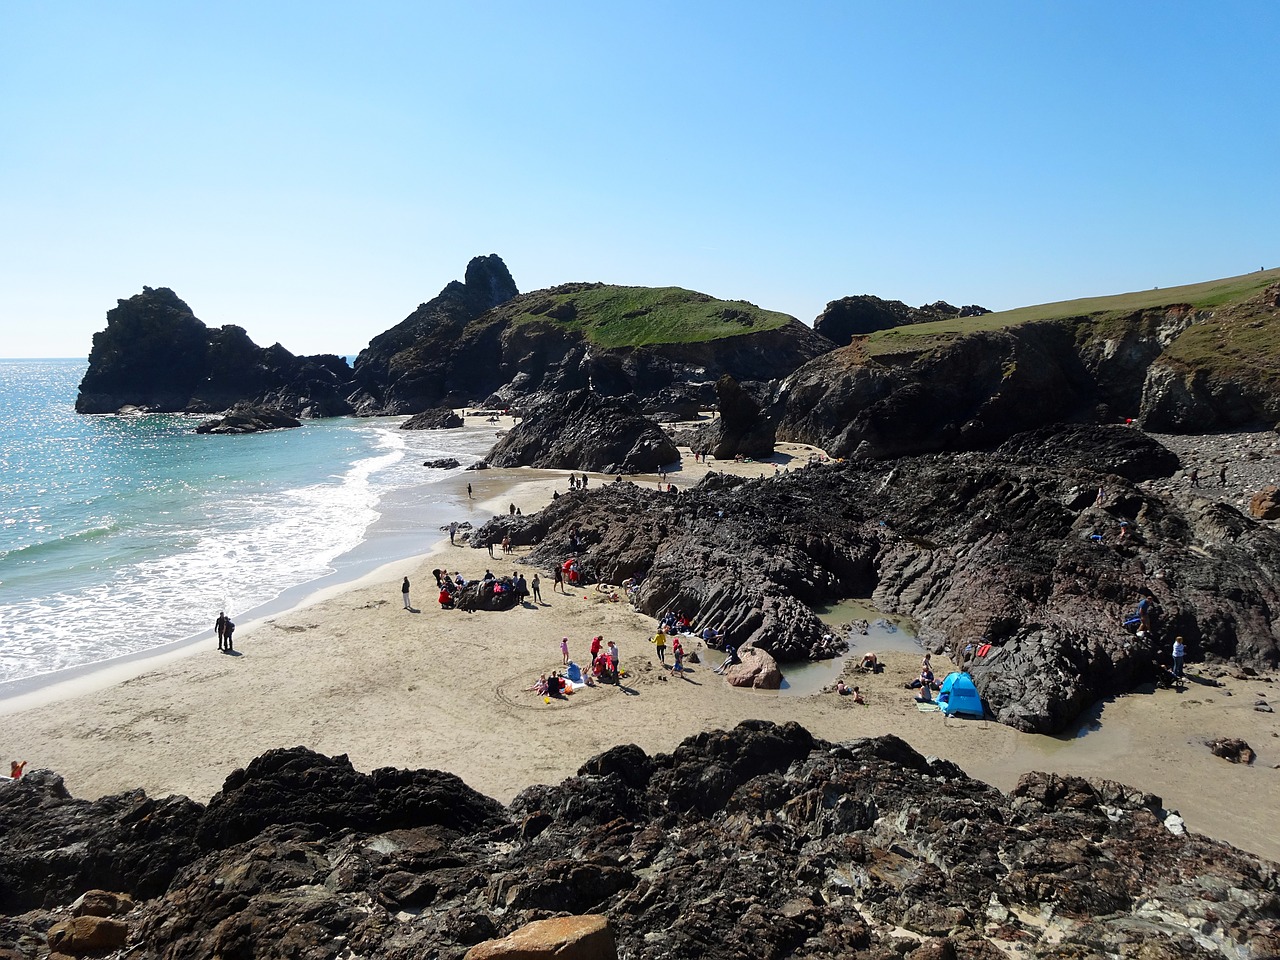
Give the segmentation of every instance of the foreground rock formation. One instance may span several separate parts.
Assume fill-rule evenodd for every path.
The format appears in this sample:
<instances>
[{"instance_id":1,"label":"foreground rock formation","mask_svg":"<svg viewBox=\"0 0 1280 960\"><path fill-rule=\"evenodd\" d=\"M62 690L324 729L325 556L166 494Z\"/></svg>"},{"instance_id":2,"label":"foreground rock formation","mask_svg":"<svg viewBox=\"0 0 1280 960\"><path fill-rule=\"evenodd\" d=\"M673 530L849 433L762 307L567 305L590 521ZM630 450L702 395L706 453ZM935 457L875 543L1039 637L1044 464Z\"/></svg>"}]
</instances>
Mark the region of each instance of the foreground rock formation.
<instances>
[{"instance_id":1,"label":"foreground rock formation","mask_svg":"<svg viewBox=\"0 0 1280 960\"><path fill-rule=\"evenodd\" d=\"M871 597L877 609L915 619L922 644L960 659L968 645L992 644L987 656L969 661L976 684L996 719L1027 732L1058 732L1090 703L1155 678L1175 635L1185 637L1190 661L1230 662L1273 670L1280 662L1280 534L1225 504L1184 490L1164 494L1151 483L1177 471L1178 457L1139 430L1075 425L1019 435L995 451L820 465L756 482L714 475L677 496L623 482L567 493L533 516L495 518L481 530L477 543L510 535L515 544L537 544L531 559L549 568L573 552L589 575L613 583L640 577L639 609L650 615L681 608L698 624L723 624L732 643L763 648L782 662L831 656L842 648L811 608L845 598ZM1158 629L1140 638L1122 628L1144 591L1151 591L1162 612Z\"/></svg>"},{"instance_id":2,"label":"foreground rock formation","mask_svg":"<svg viewBox=\"0 0 1280 960\"><path fill-rule=\"evenodd\" d=\"M461 958L474 946L560 914L607 916L623 960L671 958L997 958L1005 957L1262 958L1280 952L1280 923L1276 915L1277 866L1191 832L1172 832L1159 798L1110 782L1028 773L1008 795L967 777L951 763L923 758L895 737L826 743L797 726L753 722L687 739L672 753L650 757L632 745L597 755L561 785L528 787L506 809L446 773L381 769L368 774L301 748L272 751L232 774L206 808L180 797L158 802L136 792L91 803L68 798L58 776L42 771L0 788L0 952L24 960L45 956L47 934L65 944L70 905L87 890L101 886L137 898L117 919L128 955L149 958Z\"/></svg>"}]
</instances>

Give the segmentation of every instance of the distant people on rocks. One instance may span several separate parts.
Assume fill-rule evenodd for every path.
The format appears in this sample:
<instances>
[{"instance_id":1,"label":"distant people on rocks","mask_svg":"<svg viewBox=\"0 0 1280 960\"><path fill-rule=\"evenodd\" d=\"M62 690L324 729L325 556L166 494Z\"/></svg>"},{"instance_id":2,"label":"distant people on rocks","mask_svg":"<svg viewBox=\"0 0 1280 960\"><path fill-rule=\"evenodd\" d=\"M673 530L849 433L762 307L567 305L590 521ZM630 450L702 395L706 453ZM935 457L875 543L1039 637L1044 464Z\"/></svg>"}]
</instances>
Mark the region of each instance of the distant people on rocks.
<instances>
[{"instance_id":1,"label":"distant people on rocks","mask_svg":"<svg viewBox=\"0 0 1280 960\"><path fill-rule=\"evenodd\" d=\"M1199 471L1197 467L1192 467L1188 474L1189 485L1192 487L1200 487L1199 476Z\"/></svg>"},{"instance_id":2,"label":"distant people on rocks","mask_svg":"<svg viewBox=\"0 0 1280 960\"><path fill-rule=\"evenodd\" d=\"M27 761L20 761L15 760L11 761L9 777L16 780L21 778L27 765Z\"/></svg>"},{"instance_id":3,"label":"distant people on rocks","mask_svg":"<svg viewBox=\"0 0 1280 960\"><path fill-rule=\"evenodd\" d=\"M1219 487L1225 487L1227 480L1227 469L1226 465L1222 465L1219 471L1218 479L1219 481Z\"/></svg>"},{"instance_id":4,"label":"distant people on rocks","mask_svg":"<svg viewBox=\"0 0 1280 960\"><path fill-rule=\"evenodd\" d=\"M512 502L509 507L509 514L513 517L516 513L516 505Z\"/></svg>"}]
</instances>

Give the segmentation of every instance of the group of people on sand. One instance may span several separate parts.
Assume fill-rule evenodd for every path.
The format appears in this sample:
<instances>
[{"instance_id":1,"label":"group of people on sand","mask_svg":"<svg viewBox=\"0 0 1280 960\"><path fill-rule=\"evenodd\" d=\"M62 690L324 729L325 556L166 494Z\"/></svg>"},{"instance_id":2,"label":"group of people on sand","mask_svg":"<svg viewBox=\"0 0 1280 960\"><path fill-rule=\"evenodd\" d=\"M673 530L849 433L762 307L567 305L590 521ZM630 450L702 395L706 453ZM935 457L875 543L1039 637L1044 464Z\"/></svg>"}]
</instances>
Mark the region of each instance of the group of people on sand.
<instances>
[{"instance_id":1,"label":"group of people on sand","mask_svg":"<svg viewBox=\"0 0 1280 960\"><path fill-rule=\"evenodd\" d=\"M563 637L560 646L563 670L543 675L528 689L548 700L561 697L572 692L579 685L593 687L599 684L619 684L626 671L621 665L620 652L615 641L605 643L602 636L598 635L592 638L590 645L590 665L585 670L570 658L569 637Z\"/></svg>"},{"instance_id":2,"label":"group of people on sand","mask_svg":"<svg viewBox=\"0 0 1280 960\"><path fill-rule=\"evenodd\" d=\"M486 592L486 586L494 594L512 593L517 604L522 604L531 594L536 602L541 602L540 581L536 572L531 583L518 571L513 571L511 575L499 577L494 575L491 570L486 569L482 577L469 581L460 573L454 575L443 569L433 569L432 573L435 578L439 592L438 601L442 610L455 609L459 598L465 588L474 583L480 583L482 594ZM406 589L406 609L408 604Z\"/></svg>"}]
</instances>

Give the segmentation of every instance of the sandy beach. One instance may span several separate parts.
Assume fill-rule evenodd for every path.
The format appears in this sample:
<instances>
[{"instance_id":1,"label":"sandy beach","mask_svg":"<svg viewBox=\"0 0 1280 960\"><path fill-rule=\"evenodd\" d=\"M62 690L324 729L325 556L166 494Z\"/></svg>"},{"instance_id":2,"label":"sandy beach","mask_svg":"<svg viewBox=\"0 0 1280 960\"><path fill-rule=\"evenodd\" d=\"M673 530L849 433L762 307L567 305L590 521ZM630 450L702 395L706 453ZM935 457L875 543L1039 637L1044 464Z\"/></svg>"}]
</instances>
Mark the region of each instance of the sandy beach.
<instances>
[{"instance_id":1,"label":"sandy beach","mask_svg":"<svg viewBox=\"0 0 1280 960\"><path fill-rule=\"evenodd\" d=\"M654 621L588 588L560 595L542 570L542 602L503 613L443 612L435 601L433 567L473 575L527 568L521 551L491 560L485 551L449 544L447 536L429 554L383 567L356 582L317 594L292 610L239 626L234 657L218 653L214 642L0 702L0 754L60 772L74 795L91 798L139 787L154 795L181 793L203 802L219 790L226 775L268 749L300 744L328 754L347 754L358 769L435 767L456 773L476 788L506 802L529 784L555 782L573 774L587 758L615 744L633 742L650 752L667 751L688 735L747 719L796 720L828 740L894 733L923 753L951 759L971 775L1008 790L1023 772L1036 769L1119 780L1158 795L1195 830L1280 861L1280 842L1272 828L1280 807L1280 719L1254 709L1255 700L1275 698L1271 679L1225 678L1221 687L1193 679L1184 691L1142 691L1102 704L1081 735L1062 739L1024 735L992 722L954 719L919 710L903 684L918 672L919 658L910 652L884 652L885 672L858 678L867 706L825 691L805 696L733 689L709 669L721 659L714 651L680 680L659 669L649 643ZM528 689L539 675L561 666L560 639L567 635L574 660L589 662L588 643L597 633L618 643L629 675L625 688L600 686L548 704ZM555 489L567 489L567 473L494 469L457 478L459 488L472 481L477 515L541 508ZM803 464L810 449L781 443L776 463L714 463L710 468L751 477ZM1211 755L1203 741L1224 736L1245 738L1259 755L1252 766L1234 765ZM708 468L687 457L671 478L678 486L695 483ZM402 609L400 582L411 579L413 611ZM637 477L656 490L657 477Z\"/></svg>"}]
</instances>

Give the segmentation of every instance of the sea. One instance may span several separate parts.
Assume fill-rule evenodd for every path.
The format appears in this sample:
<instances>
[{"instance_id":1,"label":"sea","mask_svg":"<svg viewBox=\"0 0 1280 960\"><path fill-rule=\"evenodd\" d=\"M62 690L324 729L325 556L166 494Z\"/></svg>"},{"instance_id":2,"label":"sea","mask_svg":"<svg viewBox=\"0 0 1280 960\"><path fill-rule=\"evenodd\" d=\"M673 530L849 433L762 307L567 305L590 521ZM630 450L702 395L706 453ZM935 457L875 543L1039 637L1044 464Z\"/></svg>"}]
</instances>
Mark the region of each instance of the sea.
<instances>
[{"instance_id":1,"label":"sea","mask_svg":"<svg viewBox=\"0 0 1280 960\"><path fill-rule=\"evenodd\" d=\"M294 605L309 592L356 578L381 565L425 553L441 538L440 527L470 508L458 473L484 456L495 441L494 424L469 417L467 427L452 430L401 431L402 418L335 418L305 421L300 428L239 436L196 435L197 417L182 415L77 415L73 407L86 361L65 359L0 359L0 698L109 663L209 637L220 610L239 622ZM458 458L457 470L425 468L424 460Z\"/></svg>"}]
</instances>

